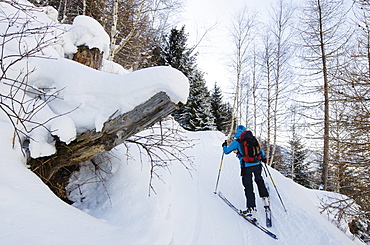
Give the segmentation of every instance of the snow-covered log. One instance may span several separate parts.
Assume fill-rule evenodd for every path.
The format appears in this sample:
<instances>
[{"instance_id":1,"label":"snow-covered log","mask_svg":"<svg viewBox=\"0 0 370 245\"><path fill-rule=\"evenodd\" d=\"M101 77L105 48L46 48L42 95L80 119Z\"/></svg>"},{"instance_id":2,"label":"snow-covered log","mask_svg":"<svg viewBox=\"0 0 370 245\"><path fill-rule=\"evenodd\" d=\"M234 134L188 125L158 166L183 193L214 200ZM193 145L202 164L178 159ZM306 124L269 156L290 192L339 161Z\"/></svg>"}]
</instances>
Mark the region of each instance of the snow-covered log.
<instances>
[{"instance_id":1,"label":"snow-covered log","mask_svg":"<svg viewBox=\"0 0 370 245\"><path fill-rule=\"evenodd\" d=\"M40 178L52 188L56 188L52 182L55 174L63 167L71 166L89 160L105 151L109 151L116 146L122 143L131 136L139 132L160 121L174 111L176 107L167 94L163 92L159 92L144 103L139 105L132 110L116 117L113 114L110 119L104 123L103 129L97 133L95 129L86 132L80 135L68 145L56 139L56 153L50 156L44 157L40 157L35 159L31 158L28 163L32 171L36 173Z\"/></svg>"}]
</instances>

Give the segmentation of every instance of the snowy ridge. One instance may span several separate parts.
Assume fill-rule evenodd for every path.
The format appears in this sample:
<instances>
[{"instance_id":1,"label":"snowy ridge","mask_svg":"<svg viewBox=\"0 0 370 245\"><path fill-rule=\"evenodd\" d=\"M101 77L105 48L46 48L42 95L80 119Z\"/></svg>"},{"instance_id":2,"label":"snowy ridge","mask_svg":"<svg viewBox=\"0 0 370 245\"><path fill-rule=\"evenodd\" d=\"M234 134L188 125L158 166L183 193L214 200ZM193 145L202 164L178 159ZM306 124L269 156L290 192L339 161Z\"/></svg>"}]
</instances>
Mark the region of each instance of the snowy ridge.
<instances>
[{"instance_id":1,"label":"snowy ridge","mask_svg":"<svg viewBox=\"0 0 370 245\"><path fill-rule=\"evenodd\" d=\"M270 192L274 226L270 229L279 237L278 241L272 239L241 219L213 193L221 155L221 146L225 136L218 132L209 132L187 133L187 137L198 140L194 149L188 150L187 154L194 156L195 169L191 176L181 164L173 163L169 171L159 170L164 183L158 180L154 183L158 195L148 195L149 165L140 162L138 154L133 146L131 152L135 160L126 161L125 147L118 147L113 151L115 155L107 169L106 183L94 182L81 187L82 194L77 190L70 196L78 200L84 199L70 206L57 199L45 185L21 163L22 157L18 150L12 150L6 142L12 137L11 130L6 133L2 130L0 137L1 141L2 169L8 169L0 173L0 191L3 197L0 203L0 214L2 218L2 231L0 237L0 244L51 244L64 244L68 243L85 244L180 244L213 244L217 245L230 244L293 244L334 245L363 244L358 241L351 241L351 234L344 234L322 215L312 199L326 195L325 192L309 190L294 183L272 169L270 170L289 212L285 213L274 191ZM243 190L240 181L238 162L232 154L225 157L220 179L219 190L238 207L242 208L244 204ZM82 168L80 174L75 176L82 181L90 176L91 171ZM262 200L257 199L258 216L263 218Z\"/></svg>"}]
</instances>

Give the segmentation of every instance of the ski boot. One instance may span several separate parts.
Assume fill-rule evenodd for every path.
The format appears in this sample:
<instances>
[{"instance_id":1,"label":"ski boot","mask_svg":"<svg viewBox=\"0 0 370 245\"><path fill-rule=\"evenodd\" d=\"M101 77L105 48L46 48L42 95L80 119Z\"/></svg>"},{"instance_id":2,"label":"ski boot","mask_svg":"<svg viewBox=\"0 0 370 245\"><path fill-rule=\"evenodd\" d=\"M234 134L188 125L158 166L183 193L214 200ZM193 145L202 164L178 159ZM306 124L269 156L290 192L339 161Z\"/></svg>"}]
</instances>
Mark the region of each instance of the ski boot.
<instances>
[{"instance_id":1,"label":"ski boot","mask_svg":"<svg viewBox=\"0 0 370 245\"><path fill-rule=\"evenodd\" d=\"M263 203L264 203L264 207L265 209L268 208L269 210L270 206L270 201L269 197L262 197Z\"/></svg>"},{"instance_id":2,"label":"ski boot","mask_svg":"<svg viewBox=\"0 0 370 245\"><path fill-rule=\"evenodd\" d=\"M257 211L255 207L250 207L248 208L246 210L242 211L241 210L241 214L254 222L257 222L257 218L256 217Z\"/></svg>"},{"instance_id":3,"label":"ski boot","mask_svg":"<svg viewBox=\"0 0 370 245\"><path fill-rule=\"evenodd\" d=\"M267 228L272 227L271 211L270 206L270 202L269 197L262 197L264 205L264 207L266 215L266 226L269 227Z\"/></svg>"}]
</instances>

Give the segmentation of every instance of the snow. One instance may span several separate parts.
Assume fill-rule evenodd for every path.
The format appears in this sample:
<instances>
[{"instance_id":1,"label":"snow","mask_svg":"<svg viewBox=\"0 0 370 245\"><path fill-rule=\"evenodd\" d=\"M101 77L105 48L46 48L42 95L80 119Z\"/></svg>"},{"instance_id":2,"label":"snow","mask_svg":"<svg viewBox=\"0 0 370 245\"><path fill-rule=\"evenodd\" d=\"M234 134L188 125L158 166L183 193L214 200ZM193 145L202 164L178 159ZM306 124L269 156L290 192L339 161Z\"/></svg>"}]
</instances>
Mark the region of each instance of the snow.
<instances>
[{"instance_id":1,"label":"snow","mask_svg":"<svg viewBox=\"0 0 370 245\"><path fill-rule=\"evenodd\" d=\"M52 101L49 106L53 112L59 114L68 113L68 116L75 122L78 132L96 128L98 132L102 128L102 123L118 110L120 114L126 112L149 99L155 94L161 91L165 91L175 103L181 101L185 102L189 91L187 78L179 71L169 67L153 67L122 75L111 74L104 72L95 70L67 59L58 58L56 59L32 59L30 63L35 66L37 70L30 75L29 80L32 85L38 88L57 88L54 90L61 90L58 94L59 99Z\"/></svg>"},{"instance_id":2,"label":"snow","mask_svg":"<svg viewBox=\"0 0 370 245\"><path fill-rule=\"evenodd\" d=\"M120 145L112 151L113 157L102 166L98 176L92 174L91 166L85 164L70 180L71 199L75 200L74 206L68 205L56 197L38 177L26 167L26 159L17 143L12 147L15 130L3 110L0 114L0 196L0 213L1 221L0 244L90 244L169 244L173 245L180 244L309 244L318 245L363 244L357 240L352 240L350 234L341 231L319 212L318 202L327 192L309 190L294 183L274 170L270 170L288 211L284 212L270 179L264 178L270 187L273 216L273 226L270 230L278 235L279 240L273 240L240 218L213 193L222 153L221 145L226 137L219 132L184 132L182 137L192 141L195 146L183 152L194 158L194 169L187 171L181 163L174 161L168 169L156 170L161 179L155 179L153 184L157 193L148 195L150 167L145 156L132 145ZM71 26L62 26L49 35L61 35L60 30L76 31L76 26L81 29L89 27L80 35L62 33L62 43L56 43L39 53L37 58L30 58L25 62L17 62L6 76L18 76L23 67L33 70L27 80L29 90L24 98L18 93L14 98L37 103L43 103L36 99L44 95L34 93L35 89L44 90L47 95L58 95L31 118L36 122L45 122L44 127L39 127L29 132L31 157L50 155L55 151L52 134L69 143L78 133L94 128L101 129L102 123L114 113L124 113L145 101L159 91L165 91L174 102L185 102L189 91L187 78L181 73L169 67L155 67L128 73L112 63L116 70L112 73L93 70L78 63L65 59L76 46L84 42L105 49L107 41L105 35L90 18L81 17ZM225 156L218 189L238 207L243 208L245 200L239 174L238 160L231 154ZM38 26L53 20L41 11L27 13L23 18L30 20L29 16L33 16L30 27ZM18 11L2 1L0 15L12 15ZM25 44L22 49L31 48L36 39L26 35L19 41ZM17 39L4 45L4 55L19 51L13 45ZM1 96L8 93L9 86L1 82L0 87ZM258 216L263 220L262 200L258 200ZM0 32L4 33L7 25L1 17ZM143 137L152 131L148 130L140 133ZM13 32L23 25L13 25ZM12 59L8 57L2 61L8 64ZM131 157L126 156L127 146L130 150ZM52 17L53 12L50 8L47 12Z\"/></svg>"},{"instance_id":3,"label":"snow","mask_svg":"<svg viewBox=\"0 0 370 245\"><path fill-rule=\"evenodd\" d=\"M86 16L77 16L74 20L72 26L69 30L64 36L64 42L65 40L64 48L67 53L71 54L76 53L77 47L81 45L85 45L91 48L97 48L101 51L103 51L103 58L107 58L109 54L109 49L110 39L108 35L100 24L94 19L90 17Z\"/></svg>"},{"instance_id":4,"label":"snow","mask_svg":"<svg viewBox=\"0 0 370 245\"><path fill-rule=\"evenodd\" d=\"M33 128L38 123L45 125L33 130L27 135L30 139L30 155L35 158L50 155L55 152L53 135L68 143L75 139L76 135L90 129L101 130L105 121L111 116L125 113L149 99L158 92L166 92L173 102L186 102L189 91L188 79L179 71L170 67L154 67L132 72L126 71L117 64L104 60L103 71L95 70L65 58L70 57L77 51L77 45L86 44L91 48L96 47L104 52L104 57L108 54L109 46L109 37L100 24L92 18L85 16L77 16L72 25L61 25L54 22L42 11L34 11L20 12L6 3L0 3L5 12L0 12L4 18L0 25L0 33L5 34L23 32L35 33L34 28L44 28L45 34L11 35L4 40L4 53L4 65L16 62L5 72L8 77L26 81L27 94L24 98L22 93L16 93L15 98L20 101L28 101L28 108L38 105L42 108L31 118L33 123L26 123L29 128ZM17 61L17 57L11 54L22 54L40 45L40 40L52 40L48 46L29 58ZM0 88L3 94L7 94L10 86L2 84ZM47 106L42 106L42 102L55 97ZM0 119L7 120L6 115L1 111ZM47 11L52 18L53 11ZM25 73L25 67L29 72ZM45 94L39 93L43 90ZM43 98L40 102L39 98Z\"/></svg>"},{"instance_id":5,"label":"snow","mask_svg":"<svg viewBox=\"0 0 370 245\"><path fill-rule=\"evenodd\" d=\"M2 231L0 237L0 244L51 244L64 244L68 243L87 244L218 244L306 244L320 245L363 244L358 241L352 241L349 233L345 234L327 220L326 216L319 213L317 205L320 197L327 194L326 192L309 190L296 184L272 169L270 170L288 211L284 211L269 179L265 178L270 188L273 214L273 226L270 230L278 235L279 240L274 240L258 230L239 217L220 199L213 193L218 172L222 150L220 146L226 136L218 132L209 132L185 133L184 137L194 140L195 147L185 152L194 157L195 169L189 173L181 164L174 162L170 167L170 172L166 170L158 170L163 182L156 180L154 184L157 194L148 195L148 186L150 166L144 162L140 163L139 153L132 146L131 151L133 159L127 160L125 146L119 146L112 153L116 156L104 167L104 183L93 180L81 187L82 196L77 188L70 196L77 201L72 207L57 199L39 179L22 164L24 160L18 149L12 149L8 143L12 136L10 124L1 123L0 148L2 169L7 169L0 173L0 192L3 198L0 202L0 214L2 218ZM218 189L232 202L240 208L244 206L244 197L240 179L238 162L234 155L225 156ZM84 182L92 177L90 167L85 165L70 183ZM262 201L257 198L258 215L263 222Z\"/></svg>"}]
</instances>

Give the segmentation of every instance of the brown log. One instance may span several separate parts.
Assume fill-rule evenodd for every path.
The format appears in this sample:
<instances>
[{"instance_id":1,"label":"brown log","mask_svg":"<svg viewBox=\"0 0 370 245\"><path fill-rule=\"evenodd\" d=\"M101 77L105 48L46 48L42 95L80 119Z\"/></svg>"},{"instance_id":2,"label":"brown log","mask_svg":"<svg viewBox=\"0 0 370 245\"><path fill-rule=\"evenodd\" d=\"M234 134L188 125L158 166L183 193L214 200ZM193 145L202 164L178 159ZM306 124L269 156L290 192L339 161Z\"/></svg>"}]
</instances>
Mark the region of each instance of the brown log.
<instances>
[{"instance_id":1,"label":"brown log","mask_svg":"<svg viewBox=\"0 0 370 245\"><path fill-rule=\"evenodd\" d=\"M78 51L73 56L72 60L76 61L87 66L97 70L101 69L103 57L103 52L99 52L101 51L97 48L94 48L90 49L89 47L85 45L80 45L82 46L78 46Z\"/></svg>"},{"instance_id":2,"label":"brown log","mask_svg":"<svg viewBox=\"0 0 370 245\"><path fill-rule=\"evenodd\" d=\"M118 116L105 122L103 128L99 133L94 130L88 131L80 135L68 145L56 139L56 153L51 156L34 159L31 158L28 162L31 169L46 183L50 186L50 182L54 174L58 172L61 168L71 166L89 160L105 151L109 151L116 146L122 143L131 136L147 128L160 121L165 117L169 115L175 110L176 106L164 92L160 92L147 101L128 112Z\"/></svg>"}]
</instances>

